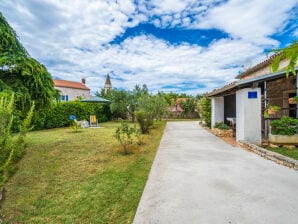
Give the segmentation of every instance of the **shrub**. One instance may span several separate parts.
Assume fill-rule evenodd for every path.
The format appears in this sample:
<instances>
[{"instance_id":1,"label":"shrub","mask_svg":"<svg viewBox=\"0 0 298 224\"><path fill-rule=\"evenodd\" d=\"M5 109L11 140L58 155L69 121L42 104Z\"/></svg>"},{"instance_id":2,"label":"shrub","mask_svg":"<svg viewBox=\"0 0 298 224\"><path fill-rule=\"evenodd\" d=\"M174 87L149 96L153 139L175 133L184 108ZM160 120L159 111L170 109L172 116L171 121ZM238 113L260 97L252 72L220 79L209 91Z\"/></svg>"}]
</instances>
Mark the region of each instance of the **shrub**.
<instances>
[{"instance_id":1,"label":"shrub","mask_svg":"<svg viewBox=\"0 0 298 224\"><path fill-rule=\"evenodd\" d=\"M200 115L203 120L207 125L209 128L211 125L211 102L210 98L204 97L202 97L199 102L199 111Z\"/></svg>"},{"instance_id":2,"label":"shrub","mask_svg":"<svg viewBox=\"0 0 298 224\"><path fill-rule=\"evenodd\" d=\"M74 121L73 120L71 127L73 132L76 133L80 132L82 129L82 128L81 124L77 123Z\"/></svg>"},{"instance_id":3,"label":"shrub","mask_svg":"<svg viewBox=\"0 0 298 224\"><path fill-rule=\"evenodd\" d=\"M150 118L144 110L140 110L135 113L136 114L136 118L138 123L140 127L140 129L142 134L147 134L149 133L149 129L153 124L153 120L151 119Z\"/></svg>"},{"instance_id":4,"label":"shrub","mask_svg":"<svg viewBox=\"0 0 298 224\"><path fill-rule=\"evenodd\" d=\"M136 136L136 128L134 127L128 127L130 126L126 123L122 123L121 126L116 129L115 136L122 146L123 152L125 154L130 154L131 152L131 147L134 142L134 140Z\"/></svg>"},{"instance_id":5,"label":"shrub","mask_svg":"<svg viewBox=\"0 0 298 224\"><path fill-rule=\"evenodd\" d=\"M25 139L27 132L31 130L31 125L30 127L31 120L33 115L34 105L32 105L25 119L21 123L18 134L14 139L12 136L12 127L14 116L14 94L10 97L4 97L0 98L0 189L8 178L15 172L16 168L16 164L22 157L25 151Z\"/></svg>"},{"instance_id":6,"label":"shrub","mask_svg":"<svg viewBox=\"0 0 298 224\"><path fill-rule=\"evenodd\" d=\"M281 119L275 120L271 122L271 133L277 135L286 135L290 136L296 134L297 127L298 123L298 120L294 118L291 118L287 116L283 116Z\"/></svg>"},{"instance_id":7,"label":"shrub","mask_svg":"<svg viewBox=\"0 0 298 224\"><path fill-rule=\"evenodd\" d=\"M140 129L134 129L136 130L135 134L137 139L137 143L138 145L142 145L145 144L144 141L144 137Z\"/></svg>"},{"instance_id":8,"label":"shrub","mask_svg":"<svg viewBox=\"0 0 298 224\"><path fill-rule=\"evenodd\" d=\"M219 123L215 123L214 128L220 129L223 130L227 130L231 128L226 124L223 122L217 122Z\"/></svg>"}]
</instances>

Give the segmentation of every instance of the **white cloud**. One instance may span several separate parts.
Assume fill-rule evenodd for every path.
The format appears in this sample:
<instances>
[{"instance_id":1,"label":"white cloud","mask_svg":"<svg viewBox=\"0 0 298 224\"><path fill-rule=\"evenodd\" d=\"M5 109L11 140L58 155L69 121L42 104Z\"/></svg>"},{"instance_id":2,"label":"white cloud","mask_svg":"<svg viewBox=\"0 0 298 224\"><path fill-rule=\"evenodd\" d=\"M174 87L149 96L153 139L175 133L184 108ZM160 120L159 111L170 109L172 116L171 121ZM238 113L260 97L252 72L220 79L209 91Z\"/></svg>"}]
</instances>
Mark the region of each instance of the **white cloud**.
<instances>
[{"instance_id":1,"label":"white cloud","mask_svg":"<svg viewBox=\"0 0 298 224\"><path fill-rule=\"evenodd\" d=\"M120 45L110 45L95 52L87 52L82 56L80 50L73 50L64 54L72 55L71 62L73 63L68 65L62 64L52 67L50 71L62 77L68 78L69 73L61 72L61 69L77 71L83 70L83 72L76 72L72 73L78 80L82 77L87 77L87 83L92 89L97 90L103 86L105 75L108 71L113 71L112 78L112 82L115 87L132 89L137 84L147 84L151 90L156 91L161 90L165 86L174 86L179 87L180 83L190 82L194 84L206 85L206 88L191 90L192 93L204 92L219 86L223 83L231 81L240 69L244 59L252 58L261 52L263 49L255 47L248 43L242 41L226 39L214 43L207 49L194 45L185 44L179 46L175 46L151 36L142 35L137 37L127 39ZM67 55L61 55L62 59Z\"/></svg>"},{"instance_id":2,"label":"white cloud","mask_svg":"<svg viewBox=\"0 0 298 224\"><path fill-rule=\"evenodd\" d=\"M289 10L293 8L297 2L296 0L275 0L273 4L271 0L253 0L249 1L245 0L231 0L226 3L216 7L214 7L208 11L206 16L198 15L197 18L197 24L194 24L195 27L204 28L217 28L222 30L236 38L242 38L259 45L278 45L278 42L268 37L274 33L279 29L283 27L285 22L288 18Z\"/></svg>"},{"instance_id":3,"label":"white cloud","mask_svg":"<svg viewBox=\"0 0 298 224\"><path fill-rule=\"evenodd\" d=\"M138 1L136 6L133 0L112 1L108 0L91 0L87 1L79 0L68 1L52 0L43 1L33 0L1 1L0 6L4 15L19 35L21 41L32 56L44 63L53 75L65 79L78 81L83 77L87 78L87 85L92 88L93 92L103 88L106 72L112 72L112 82L115 87L132 89L136 84L147 84L150 89L154 91L161 90L165 86L170 87L162 90L180 90L186 86L190 87L189 93L204 92L223 85L232 80L248 61L254 61L261 58L264 47L278 45L278 42L269 36L283 29L289 16L287 12L295 4L295 0L278 0L273 4L270 0L257 1L231 0L220 5L220 1L206 0L200 1L194 0ZM123 34L127 28L134 27L143 22L153 23L155 26L163 28L167 27L219 29L229 34L230 38L216 40L206 47L184 43L179 45L174 45L150 35L142 35L129 38L119 45L113 45L109 44L115 37ZM192 90L199 85L206 85L206 88L199 88Z\"/></svg>"}]
</instances>

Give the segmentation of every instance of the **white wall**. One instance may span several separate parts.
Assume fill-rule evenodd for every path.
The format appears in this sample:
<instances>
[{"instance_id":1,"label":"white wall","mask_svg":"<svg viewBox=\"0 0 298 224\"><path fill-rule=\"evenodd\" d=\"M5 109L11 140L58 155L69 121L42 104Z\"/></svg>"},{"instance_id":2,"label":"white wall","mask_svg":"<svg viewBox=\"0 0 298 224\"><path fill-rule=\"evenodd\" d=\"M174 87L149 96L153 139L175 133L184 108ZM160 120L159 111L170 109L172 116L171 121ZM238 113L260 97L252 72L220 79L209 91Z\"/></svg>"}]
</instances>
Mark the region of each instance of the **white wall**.
<instances>
[{"instance_id":1,"label":"white wall","mask_svg":"<svg viewBox=\"0 0 298 224\"><path fill-rule=\"evenodd\" d=\"M76 98L80 96L84 98L86 98L90 97L90 91L88 90L78 89L63 87L55 87L55 89L60 90L60 95L68 95L68 101L72 101L76 99Z\"/></svg>"},{"instance_id":2,"label":"white wall","mask_svg":"<svg viewBox=\"0 0 298 224\"><path fill-rule=\"evenodd\" d=\"M261 92L260 88L247 88L236 91L236 139L237 141L241 140L245 140L252 143L257 144L261 144L261 138L262 140L261 131ZM248 98L249 92L257 92L257 98Z\"/></svg>"},{"instance_id":3,"label":"white wall","mask_svg":"<svg viewBox=\"0 0 298 224\"><path fill-rule=\"evenodd\" d=\"M223 122L224 120L224 97L212 97L211 100L211 127L212 127L218 122Z\"/></svg>"}]
</instances>

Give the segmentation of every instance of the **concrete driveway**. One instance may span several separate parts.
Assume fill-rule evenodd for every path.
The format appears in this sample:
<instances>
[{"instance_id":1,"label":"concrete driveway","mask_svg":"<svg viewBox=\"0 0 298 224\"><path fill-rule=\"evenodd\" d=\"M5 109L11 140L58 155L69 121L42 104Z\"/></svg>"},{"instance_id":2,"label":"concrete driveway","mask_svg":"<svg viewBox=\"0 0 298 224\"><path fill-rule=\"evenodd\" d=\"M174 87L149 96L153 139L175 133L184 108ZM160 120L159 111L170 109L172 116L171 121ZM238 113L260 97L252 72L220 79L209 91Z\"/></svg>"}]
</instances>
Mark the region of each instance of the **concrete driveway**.
<instances>
[{"instance_id":1,"label":"concrete driveway","mask_svg":"<svg viewBox=\"0 0 298 224\"><path fill-rule=\"evenodd\" d=\"M231 146L202 128L195 122L168 122L144 191L133 224L195 224L250 223L283 224L298 223L298 172L265 159L239 148Z\"/></svg>"}]
</instances>

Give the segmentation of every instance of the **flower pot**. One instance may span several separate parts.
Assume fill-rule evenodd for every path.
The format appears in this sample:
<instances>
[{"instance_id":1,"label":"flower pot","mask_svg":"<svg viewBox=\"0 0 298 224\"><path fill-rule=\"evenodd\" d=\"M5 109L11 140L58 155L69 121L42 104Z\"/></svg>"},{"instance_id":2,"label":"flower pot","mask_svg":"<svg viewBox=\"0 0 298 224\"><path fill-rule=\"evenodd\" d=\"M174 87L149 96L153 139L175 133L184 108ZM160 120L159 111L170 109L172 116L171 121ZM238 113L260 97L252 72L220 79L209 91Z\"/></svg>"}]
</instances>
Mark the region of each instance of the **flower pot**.
<instances>
[{"instance_id":1,"label":"flower pot","mask_svg":"<svg viewBox=\"0 0 298 224\"><path fill-rule=\"evenodd\" d=\"M275 115L277 112L277 110L272 109L268 109L268 115Z\"/></svg>"},{"instance_id":2,"label":"flower pot","mask_svg":"<svg viewBox=\"0 0 298 224\"><path fill-rule=\"evenodd\" d=\"M288 99L289 104L297 104L298 102L296 101L294 101L296 100L292 97Z\"/></svg>"}]
</instances>

